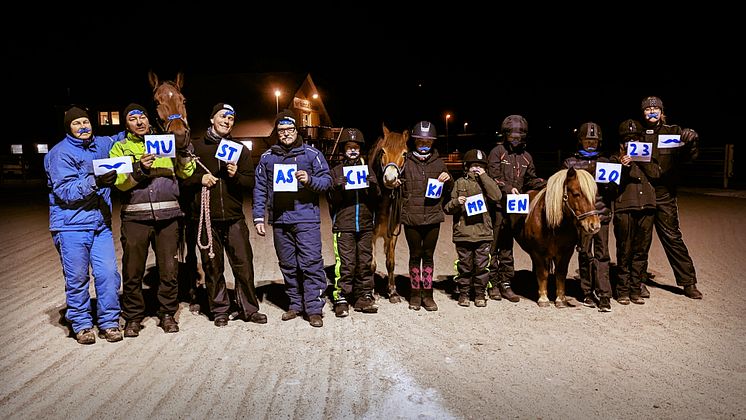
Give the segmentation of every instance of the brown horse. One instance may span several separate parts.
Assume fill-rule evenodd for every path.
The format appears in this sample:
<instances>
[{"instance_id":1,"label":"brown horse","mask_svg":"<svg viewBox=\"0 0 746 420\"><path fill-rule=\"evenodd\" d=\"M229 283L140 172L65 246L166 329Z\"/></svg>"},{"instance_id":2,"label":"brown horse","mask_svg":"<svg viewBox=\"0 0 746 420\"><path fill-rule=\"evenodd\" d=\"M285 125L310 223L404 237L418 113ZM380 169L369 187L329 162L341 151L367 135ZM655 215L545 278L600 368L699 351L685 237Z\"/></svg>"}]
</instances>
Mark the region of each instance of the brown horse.
<instances>
[{"instance_id":1,"label":"brown horse","mask_svg":"<svg viewBox=\"0 0 746 420\"><path fill-rule=\"evenodd\" d=\"M174 134L177 149L182 149L186 148L190 140L189 134L190 130L188 122L185 104L186 100L181 91L184 84L184 78L183 73L179 72L175 81L160 81L158 77L153 71L149 71L148 76L150 84L153 89L153 97L157 107L160 128L165 132Z\"/></svg>"},{"instance_id":2,"label":"brown horse","mask_svg":"<svg viewBox=\"0 0 746 420\"><path fill-rule=\"evenodd\" d=\"M375 246L379 237L383 239L386 258L389 300L392 303L399 303L401 299L396 290L394 271L395 265L395 250L398 236L400 232L400 214L401 208L400 189L394 187L401 173L407 151L408 131L401 133L389 131L387 127L383 125L383 137L379 137L376 143L369 152L369 162L381 185L381 199L376 210L376 216L373 241L373 249L372 272L376 272Z\"/></svg>"},{"instance_id":3,"label":"brown horse","mask_svg":"<svg viewBox=\"0 0 746 420\"><path fill-rule=\"evenodd\" d=\"M568 306L565 290L565 281L570 261L575 247L578 242L578 229L583 229L589 233L597 233L600 228L600 221L595 208L596 183L592 175L583 170L576 171L572 168L560 170L550 177L545 188L538 192L534 191L529 193L530 209L523 226L516 232L516 239L522 249L530 255L538 284L539 299L537 303L541 307L550 306L547 294L548 275L554 269L556 288L555 307L562 308Z\"/></svg>"}]
</instances>

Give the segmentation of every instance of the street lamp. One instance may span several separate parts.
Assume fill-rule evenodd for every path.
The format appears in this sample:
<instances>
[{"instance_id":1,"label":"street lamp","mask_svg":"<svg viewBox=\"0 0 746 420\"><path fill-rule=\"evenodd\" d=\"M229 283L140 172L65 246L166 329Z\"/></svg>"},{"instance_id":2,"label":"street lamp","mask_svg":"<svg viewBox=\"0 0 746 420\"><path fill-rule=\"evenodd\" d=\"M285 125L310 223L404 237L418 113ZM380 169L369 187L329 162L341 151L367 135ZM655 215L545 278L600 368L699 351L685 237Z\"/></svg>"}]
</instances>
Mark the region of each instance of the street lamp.
<instances>
[{"instance_id":1,"label":"street lamp","mask_svg":"<svg viewBox=\"0 0 746 420\"><path fill-rule=\"evenodd\" d=\"M464 122L463 125L463 129L464 133L466 133L467 125L468 127L468 122Z\"/></svg>"},{"instance_id":2,"label":"street lamp","mask_svg":"<svg viewBox=\"0 0 746 420\"><path fill-rule=\"evenodd\" d=\"M281 93L279 89L275 89L274 93L276 100L276 113L279 113L279 97Z\"/></svg>"},{"instance_id":3,"label":"street lamp","mask_svg":"<svg viewBox=\"0 0 746 420\"><path fill-rule=\"evenodd\" d=\"M445 116L446 137L446 154L448 154L449 150L449 144L448 146L449 140L449 127L448 122L449 124L449 119L451 118L451 114L449 113L448 112Z\"/></svg>"}]
</instances>

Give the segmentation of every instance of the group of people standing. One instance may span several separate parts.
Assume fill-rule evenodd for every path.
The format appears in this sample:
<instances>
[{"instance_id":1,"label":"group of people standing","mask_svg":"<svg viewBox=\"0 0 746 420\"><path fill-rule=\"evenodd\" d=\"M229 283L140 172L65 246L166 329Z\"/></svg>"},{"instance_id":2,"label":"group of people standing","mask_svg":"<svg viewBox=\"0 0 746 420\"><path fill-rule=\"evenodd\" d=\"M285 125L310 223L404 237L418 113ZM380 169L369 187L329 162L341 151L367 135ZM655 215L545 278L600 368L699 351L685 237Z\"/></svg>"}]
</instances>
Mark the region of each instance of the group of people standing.
<instances>
[{"instance_id":1,"label":"group of people standing","mask_svg":"<svg viewBox=\"0 0 746 420\"><path fill-rule=\"evenodd\" d=\"M289 304L281 319L286 322L304 315L311 326L322 327L327 285L322 254L320 196L327 196L331 213L336 265L332 294L333 312L338 317L349 316L350 306L362 313L377 313L371 264L374 216L383 187L371 169L354 181L350 168L365 168L363 133L354 128L343 129L339 139L342 161L331 170L322 153L302 140L294 113L285 109L276 116L268 150L262 154L255 169L248 149L231 162L216 158L221 141L230 140L236 114L231 104L215 104L206 133L169 158L146 152L144 137L154 133L146 108L132 103L124 111L125 130L115 136L94 136L90 118L85 108L73 106L64 115L65 138L47 153L44 163L49 185L50 230L62 264L67 302L66 317L79 344L93 344L96 339L89 292L89 268L94 278L98 336L112 342L139 335L146 312L142 287L149 247L154 249L159 280L157 292L159 325L167 333L178 333L178 263L181 220L187 217L187 242L199 249L212 319L217 327L227 326L232 305L238 308L238 319L264 325L268 318L260 311L254 284L253 252L243 209L245 194L253 192L252 220L258 235L265 236L269 222ZM485 307L489 299L519 301L511 286L514 275L513 235L521 216L505 212L505 197L544 187L544 180L537 176L531 155L525 150L528 124L521 115L510 115L502 122L499 142L489 154L473 148L464 155L464 175L454 180L433 145L437 136L434 125L425 120L414 125L400 178L385 188L400 188L403 201L401 219L409 250L410 309L438 310L433 294L434 253L445 214L454 215L453 239L457 252L458 305L469 306L472 292L476 307ZM595 172L596 162L620 162L623 168L619 185L600 183L596 206L603 228L595 235L581 235L578 248L581 286L585 294L584 304L610 310L608 231L613 212L619 274L617 298L620 304L644 303L647 257L654 225L679 284L689 298L700 299L694 267L679 230L676 197L676 170L679 163L697 156L697 133L666 123L661 100L653 96L643 100L643 123L631 119L620 124L620 148L607 158L600 153L601 127L590 121L578 129L578 153L564 161L564 166ZM121 202L122 277L118 270L111 223L111 188L118 188ZM93 159L123 158L131 160L132 172L94 174ZM652 159L648 162L634 161L625 153L628 141L652 143ZM226 286L224 254L228 257L236 281L233 303ZM658 147L661 136L680 140L679 147ZM293 187L275 190L284 181ZM118 291L122 287L121 307Z\"/></svg>"}]
</instances>

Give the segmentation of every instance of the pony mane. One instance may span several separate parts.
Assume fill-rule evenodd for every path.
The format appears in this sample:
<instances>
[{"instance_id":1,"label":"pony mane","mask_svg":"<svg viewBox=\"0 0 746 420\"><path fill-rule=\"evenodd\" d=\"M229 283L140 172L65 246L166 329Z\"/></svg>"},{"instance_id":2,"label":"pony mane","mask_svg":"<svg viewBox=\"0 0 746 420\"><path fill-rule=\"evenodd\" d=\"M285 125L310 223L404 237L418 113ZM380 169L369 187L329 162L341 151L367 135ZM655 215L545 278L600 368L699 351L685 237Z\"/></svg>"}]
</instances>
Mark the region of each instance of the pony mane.
<instances>
[{"instance_id":1,"label":"pony mane","mask_svg":"<svg viewBox=\"0 0 746 420\"><path fill-rule=\"evenodd\" d=\"M563 219L563 200L565 192L564 184L567 178L567 169L561 169L554 174L548 179L546 187L540 191L534 199L530 206L530 213L532 213L536 205L543 196L545 203L544 210L547 223L550 228L555 228L559 226ZM595 203L596 185L594 177L585 170L576 170L576 176L580 185L581 190L584 196L590 203Z\"/></svg>"}]
</instances>

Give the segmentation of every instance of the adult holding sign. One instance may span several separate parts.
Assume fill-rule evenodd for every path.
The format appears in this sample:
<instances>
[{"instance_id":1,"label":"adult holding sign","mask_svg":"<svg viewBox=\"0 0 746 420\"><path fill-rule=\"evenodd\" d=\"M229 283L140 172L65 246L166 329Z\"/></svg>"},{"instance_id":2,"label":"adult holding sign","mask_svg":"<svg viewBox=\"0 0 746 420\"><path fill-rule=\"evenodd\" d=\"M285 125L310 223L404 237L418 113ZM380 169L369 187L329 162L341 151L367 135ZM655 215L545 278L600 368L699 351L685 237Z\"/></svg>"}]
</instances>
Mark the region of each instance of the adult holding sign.
<instances>
[{"instance_id":1,"label":"adult holding sign","mask_svg":"<svg viewBox=\"0 0 746 420\"><path fill-rule=\"evenodd\" d=\"M215 326L222 327L228 324L231 304L224 274L225 266L224 255L228 256L235 281L235 297L240 320L262 324L267 322L267 316L259 312L259 304L256 294L254 280L253 255L249 232L243 211L244 195L251 192L255 183L255 173L250 151L244 149L242 144L232 141L231 133L236 115L233 106L220 102L213 107L210 118L211 123L202 139L193 141L194 152L200 163L192 175L184 181L185 185L192 188L202 187L202 193L194 196L191 209L192 223L196 223L199 230L198 241L208 294L208 299Z\"/></svg>"},{"instance_id":2,"label":"adult holding sign","mask_svg":"<svg viewBox=\"0 0 746 420\"><path fill-rule=\"evenodd\" d=\"M120 309L118 290L121 284L111 226L111 189L116 179L116 170L112 169L99 176L94 175L94 160L108 158L110 149L115 141L123 137L122 132L116 138L93 135L93 129L87 110L74 105L64 113L65 138L55 145L43 159L49 190L50 230L53 242L60 256L65 281L66 307L65 317L71 324L72 330L79 344L92 344L96 341L89 290L89 267L92 271L97 298L97 318L100 337L112 342L123 340L119 324Z\"/></svg>"},{"instance_id":3,"label":"adult holding sign","mask_svg":"<svg viewBox=\"0 0 746 420\"><path fill-rule=\"evenodd\" d=\"M282 315L282 320L288 321L303 313L307 314L310 326L323 327L322 311L326 300L324 295L327 284L322 254L321 227L319 197L331 187L332 181L327 161L319 150L304 143L303 139L297 132L296 117L292 111L284 110L277 114L270 138L278 141L260 157L256 170L256 185L254 191L253 220L257 233L262 236L266 235L265 218L273 227L274 245L285 284L285 289L290 301L289 309ZM286 183L288 175L294 177L299 184L297 191L276 191L275 186ZM294 171L274 171L277 165L295 165ZM279 177L279 172L284 172L283 176Z\"/></svg>"},{"instance_id":4,"label":"adult holding sign","mask_svg":"<svg viewBox=\"0 0 746 420\"><path fill-rule=\"evenodd\" d=\"M655 228L674 274L677 285L683 286L684 295L692 299L702 299L702 294L696 287L697 279L694 264L680 232L677 199L677 188L679 181L679 169L681 164L695 159L698 154L698 134L692 129L667 124L662 101L659 97L652 96L644 98L641 104L644 126L643 141L653 143L653 159L660 167L661 173L658 179L652 180L656 194L656 203Z\"/></svg>"},{"instance_id":5,"label":"adult holding sign","mask_svg":"<svg viewBox=\"0 0 746 420\"><path fill-rule=\"evenodd\" d=\"M442 203L444 196L449 196L453 182L445 164L433 146L437 134L434 125L427 121L420 121L413 127L411 135L415 148L407 153L403 167L402 176L396 183L401 185L403 202L401 218L409 249L409 268L411 284L410 309L419 310L422 306L430 312L438 309L433 297L434 261L433 257L439 234L440 225L445 219ZM432 179L445 184L436 199L432 192Z\"/></svg>"},{"instance_id":6,"label":"adult holding sign","mask_svg":"<svg viewBox=\"0 0 746 420\"><path fill-rule=\"evenodd\" d=\"M577 139L578 151L572 156L564 159L561 169L573 168L577 170L585 170L595 176L597 183L597 193L595 199L595 208L601 222L601 228L596 234L590 234L581 228L579 233L578 262L581 288L584 294L583 305L591 308L596 307L596 299L598 299L598 311L603 312L611 312L610 302L612 295L609 273L610 267L610 258L608 245L609 233L609 225L611 221L611 203L617 191L616 184L608 182L610 177L618 179L620 175L614 176L604 171L598 171L599 164L606 164L611 161L601 153L602 136L601 127L593 122L586 122L581 125L577 132Z\"/></svg>"},{"instance_id":7,"label":"adult holding sign","mask_svg":"<svg viewBox=\"0 0 746 420\"><path fill-rule=\"evenodd\" d=\"M346 128L340 133L339 144L344 154L341 162L332 169L333 188L327 192L333 224L332 228L336 263L334 286L332 294L335 316L344 317L349 314L349 301L354 302L354 310L366 313L375 313L378 309L373 295L374 287L374 279L371 267L373 257L372 248L374 221L374 214L376 203L380 198L380 190L374 173L370 171L361 154L361 146L365 143L362 131L354 128Z\"/></svg>"},{"instance_id":8,"label":"adult holding sign","mask_svg":"<svg viewBox=\"0 0 746 420\"><path fill-rule=\"evenodd\" d=\"M496 182L487 173L487 155L481 150L471 149L464 156L464 176L455 180L450 199L444 207L445 212L454 216L452 237L458 256L457 270L458 274L457 279L459 290L458 304L467 308L470 304L469 292L473 289L475 296L475 307L485 307L487 303L485 293L489 278L488 268L494 227L492 217L487 209L488 201L495 205L500 203L502 194Z\"/></svg>"},{"instance_id":9,"label":"adult holding sign","mask_svg":"<svg viewBox=\"0 0 746 420\"><path fill-rule=\"evenodd\" d=\"M187 179L194 171L195 163L184 154L177 154L175 158L159 157L152 153L146 153L145 135L154 134L146 108L132 102L123 112L127 136L112 147L110 157L130 157L133 161L133 172L118 174L115 186L121 191L121 237L123 253L122 262L123 285L122 314L125 320L124 337L138 337L145 314L145 303L142 291L142 282L145 271L150 244L153 243L160 280L158 292L160 326L167 334L180 331L175 316L178 309L177 255L178 251L178 221L183 215L179 202L179 186L176 178Z\"/></svg>"}]
</instances>

